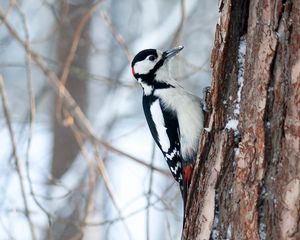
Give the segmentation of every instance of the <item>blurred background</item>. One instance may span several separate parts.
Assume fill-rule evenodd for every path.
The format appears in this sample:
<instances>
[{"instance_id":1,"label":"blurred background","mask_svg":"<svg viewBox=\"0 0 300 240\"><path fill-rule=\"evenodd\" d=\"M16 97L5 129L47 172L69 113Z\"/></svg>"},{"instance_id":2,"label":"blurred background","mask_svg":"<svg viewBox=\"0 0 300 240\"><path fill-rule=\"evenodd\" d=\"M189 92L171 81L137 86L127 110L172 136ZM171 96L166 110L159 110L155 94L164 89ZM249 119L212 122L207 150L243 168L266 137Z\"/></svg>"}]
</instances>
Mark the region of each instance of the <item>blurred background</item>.
<instances>
[{"instance_id":1,"label":"blurred background","mask_svg":"<svg viewBox=\"0 0 300 240\"><path fill-rule=\"evenodd\" d=\"M198 96L202 96L202 88L210 84L210 52L213 44L215 27L218 16L218 0L125 0L84 0L0 0L0 85L1 96L0 131L0 239L64 239L151 240L180 239L182 223L182 202L178 186L173 180L161 153L154 144L144 117L142 106L142 91L131 74L130 61L136 53L145 48L158 48L164 50L177 45L185 45L184 49L172 63L173 76L188 90Z\"/></svg>"}]
</instances>

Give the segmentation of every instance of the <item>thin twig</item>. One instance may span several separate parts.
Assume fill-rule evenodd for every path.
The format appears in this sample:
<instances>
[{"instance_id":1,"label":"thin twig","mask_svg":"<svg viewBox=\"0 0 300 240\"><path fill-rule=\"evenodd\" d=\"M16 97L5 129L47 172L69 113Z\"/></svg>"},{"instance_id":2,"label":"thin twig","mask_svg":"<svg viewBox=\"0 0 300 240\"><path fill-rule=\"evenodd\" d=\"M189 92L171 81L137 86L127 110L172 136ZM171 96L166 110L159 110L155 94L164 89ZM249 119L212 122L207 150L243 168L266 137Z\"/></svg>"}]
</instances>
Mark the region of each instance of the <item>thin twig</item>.
<instances>
[{"instance_id":1,"label":"thin twig","mask_svg":"<svg viewBox=\"0 0 300 240\"><path fill-rule=\"evenodd\" d=\"M23 47L27 53L30 53L32 59L47 77L50 83L53 87L56 92L61 94L62 102L71 115L75 120L77 124L81 131L85 133L91 141L94 141L113 151L126 157L140 164L149 168L152 168L156 171L166 176L170 176L169 172L159 168L151 166L143 161L128 154L114 147L102 140L96 137L95 132L90 123L82 111L68 91L63 84L62 85L57 76L54 72L49 69L47 64L42 57L30 49L29 49L28 45L24 42L14 28L8 23L2 10L0 8L0 18L4 23L11 34Z\"/></svg>"},{"instance_id":2,"label":"thin twig","mask_svg":"<svg viewBox=\"0 0 300 240\"><path fill-rule=\"evenodd\" d=\"M66 85L71 68L73 62L77 51L82 34L82 33L84 29L95 12L97 8L97 4L95 4L84 14L75 30L72 38L70 50L66 60L64 66L60 80L63 85ZM59 97L57 103L57 119L61 119L60 115L62 107L62 101L61 94L59 91Z\"/></svg>"},{"instance_id":3,"label":"thin twig","mask_svg":"<svg viewBox=\"0 0 300 240\"><path fill-rule=\"evenodd\" d=\"M163 169L156 167L148 163L144 162L144 161L129 154L123 151L116 148L103 140L99 139L96 138L95 141L111 151L126 157L129 159L133 160L133 161L150 169L152 169L157 172L161 174L166 176L170 176L170 172Z\"/></svg>"},{"instance_id":4,"label":"thin twig","mask_svg":"<svg viewBox=\"0 0 300 240\"><path fill-rule=\"evenodd\" d=\"M123 81L119 79L114 79L109 77L96 75L90 72L85 69L79 67L73 66L70 67L70 72L73 73L78 76L80 81L91 81L95 82L99 84L103 84L114 87L116 86L121 87L133 89L138 87L137 82L130 83L126 83ZM0 64L0 68L24 68L26 67L23 63L17 62L1 62ZM40 55L44 58L42 59L46 60L49 64L52 64L56 66L60 66L62 64L60 61L51 59L48 57Z\"/></svg>"},{"instance_id":5,"label":"thin twig","mask_svg":"<svg viewBox=\"0 0 300 240\"><path fill-rule=\"evenodd\" d=\"M107 224L112 224L118 221L120 221L120 217L109 220L107 220L96 222L97 221L91 222L82 222L79 224L87 225L91 227L94 227ZM151 201L149 207L153 207L158 203L162 202L162 198L172 189L173 189L173 184L169 185L171 186L168 186L162 195L163 196L158 197L155 200ZM143 211L145 211L145 208L146 210L148 206L147 202L146 205L135 210L131 212L123 217L127 219Z\"/></svg>"},{"instance_id":6,"label":"thin twig","mask_svg":"<svg viewBox=\"0 0 300 240\"><path fill-rule=\"evenodd\" d=\"M36 113L36 107L33 89L31 69L31 57L30 52L27 52L25 60L26 68L27 85L28 91L30 109L29 120L29 130L27 143L26 156L25 164L26 168L26 174L29 185L30 193L32 197L32 198L36 204L46 216L48 220L48 225L50 226L51 224L51 217L50 213L46 210L38 200L34 192L32 180L30 174L30 166L29 159L30 147L31 145L34 126L34 124ZM21 8L17 5L16 7L21 17L24 30L25 34L25 42L27 45L29 50L30 48L30 39L27 20L26 16L23 12ZM49 238L52 239L51 235L49 232ZM50 232L50 228L49 229Z\"/></svg>"},{"instance_id":7,"label":"thin twig","mask_svg":"<svg viewBox=\"0 0 300 240\"><path fill-rule=\"evenodd\" d=\"M117 31L113 25L113 24L109 15L106 11L102 10L100 15L107 25L113 36L121 47L126 55L128 62L132 62L131 61L133 57L132 53L129 50L129 48L125 41L123 36L119 33Z\"/></svg>"},{"instance_id":8,"label":"thin twig","mask_svg":"<svg viewBox=\"0 0 300 240\"><path fill-rule=\"evenodd\" d=\"M10 111L9 111L7 95L4 87L4 83L3 78L0 74L0 89L2 101L2 105L6 122L9 132L11 142L12 146L13 154L15 161L15 165L19 181L21 192L22 197L25 211L25 215L28 221L32 238L34 240L38 239L36 238L35 227L31 218L28 206L28 202L25 191L25 185L23 181L22 176L21 164L17 151L15 136L12 128L11 123Z\"/></svg>"},{"instance_id":9,"label":"thin twig","mask_svg":"<svg viewBox=\"0 0 300 240\"><path fill-rule=\"evenodd\" d=\"M70 68L74 60L81 36L84 29L86 25L91 18L95 12L97 8L97 5L94 5L85 13L77 27L73 35L72 42L72 44L70 48L70 51L66 60L61 78L60 79L63 85L64 83L64 86L66 82L70 71Z\"/></svg>"},{"instance_id":10,"label":"thin twig","mask_svg":"<svg viewBox=\"0 0 300 240\"><path fill-rule=\"evenodd\" d=\"M150 170L150 176L148 190L146 198L147 202L146 217L146 239L149 240L150 240L150 211L151 201L152 189L154 173L152 167ZM155 153L156 146L154 140L153 142L151 158L151 165L155 164L154 163Z\"/></svg>"},{"instance_id":11,"label":"thin twig","mask_svg":"<svg viewBox=\"0 0 300 240\"><path fill-rule=\"evenodd\" d=\"M94 148L97 165L98 170L102 177L106 187L109 195L111 199L113 204L117 211L119 216L119 218L122 222L124 226L129 239L133 239L130 231L129 228L126 223L125 220L124 216L120 207L113 192L113 189L107 173L105 165L103 159L101 159L96 143L94 143Z\"/></svg>"},{"instance_id":12,"label":"thin twig","mask_svg":"<svg viewBox=\"0 0 300 240\"><path fill-rule=\"evenodd\" d=\"M84 210L84 214L82 220L84 223L87 219L89 214L90 213L93 206L93 198L95 190L97 177L94 171L94 167L93 162L84 143L84 140L80 132L76 129L74 125L70 127L76 140L80 148L82 156L83 156L86 161L88 166L88 170L89 174L88 173L89 178L88 189L86 201ZM85 232L84 231L84 225L80 225L81 233Z\"/></svg>"},{"instance_id":13,"label":"thin twig","mask_svg":"<svg viewBox=\"0 0 300 240\"><path fill-rule=\"evenodd\" d=\"M6 11L5 19L6 18L7 18L11 12L14 6L17 5L16 2L16 0L10 0L9 3L9 5ZM3 22L0 22L0 28L2 26Z\"/></svg>"},{"instance_id":14,"label":"thin twig","mask_svg":"<svg viewBox=\"0 0 300 240\"><path fill-rule=\"evenodd\" d=\"M181 18L180 23L174 35L174 37L171 44L171 47L175 47L176 46L180 43L180 39L182 34L182 31L183 29L186 16L185 11L185 0L181 0Z\"/></svg>"}]
</instances>

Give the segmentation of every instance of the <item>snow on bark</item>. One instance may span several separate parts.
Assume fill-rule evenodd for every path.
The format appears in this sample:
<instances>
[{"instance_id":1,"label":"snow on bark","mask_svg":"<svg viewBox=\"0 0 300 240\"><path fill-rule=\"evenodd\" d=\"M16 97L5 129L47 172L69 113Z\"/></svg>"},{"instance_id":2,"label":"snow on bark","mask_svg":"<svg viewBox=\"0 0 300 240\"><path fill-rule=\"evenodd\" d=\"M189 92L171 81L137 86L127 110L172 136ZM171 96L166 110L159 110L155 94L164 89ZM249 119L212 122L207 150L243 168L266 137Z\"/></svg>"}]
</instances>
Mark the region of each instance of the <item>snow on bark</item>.
<instances>
[{"instance_id":1,"label":"snow on bark","mask_svg":"<svg viewBox=\"0 0 300 240\"><path fill-rule=\"evenodd\" d=\"M265 171L264 159L265 153L265 127L264 118L268 92L267 92L272 64L275 54L274 49L276 48L277 40L274 31L271 31L270 26L266 25L257 25L257 19L261 17L267 22L271 22L272 14L272 7L269 3L265 3L263 11L261 9L259 1L254 1L250 3L249 12L248 26L257 26L249 28L247 32L247 55L245 61L245 66L243 96L241 99L241 111L239 128L242 129L241 138L239 145L240 153L236 159L237 165L235 175L236 177L234 185L234 197L239 203L237 211L235 213L235 219L233 228L237 230L234 236L245 236L246 239L259 239L259 214L257 210L260 196L260 184L263 178Z\"/></svg>"},{"instance_id":2,"label":"snow on bark","mask_svg":"<svg viewBox=\"0 0 300 240\"><path fill-rule=\"evenodd\" d=\"M249 239L253 240L276 239L300 240L299 224L300 212L300 182L299 178L300 166L300 54L300 29L297 25L300 21L300 1L270 1L266 0L238 1L223 0L220 5L221 17L216 29L215 46L212 53L213 78L211 99L212 111L208 119L209 131L204 131L200 144L199 161L192 180L190 205L187 214L188 224L184 230L188 237L182 239L207 239L208 229L212 229L210 239ZM221 168L215 185L211 186L214 169L219 160ZM236 130L238 125L239 138L234 137L229 129ZM213 221L211 208L215 208ZM241 38L246 32L247 36Z\"/></svg>"},{"instance_id":3,"label":"snow on bark","mask_svg":"<svg viewBox=\"0 0 300 240\"><path fill-rule=\"evenodd\" d=\"M225 129L229 129L229 130L231 129L235 131L235 133L238 133L238 129L237 126L238 128L238 123L239 123L237 119L230 119L226 124Z\"/></svg>"},{"instance_id":4,"label":"snow on bark","mask_svg":"<svg viewBox=\"0 0 300 240\"><path fill-rule=\"evenodd\" d=\"M244 72L245 64L246 44L246 37L242 36L240 39L239 47L238 52L238 77L237 75L238 86L237 97L235 101L235 107L233 113L233 117L230 117L230 118L226 124L224 128L230 130L231 128L234 132L234 135L237 136L239 135L238 127L239 123L240 105L241 99L241 95L244 84Z\"/></svg>"},{"instance_id":5,"label":"snow on bark","mask_svg":"<svg viewBox=\"0 0 300 240\"><path fill-rule=\"evenodd\" d=\"M244 73L245 63L246 45L246 40L245 36L243 36L240 38L240 42L238 54L238 63L239 67L238 74L238 90L237 94L236 105L234 110L234 114L238 115L240 114L240 110L241 94L244 84Z\"/></svg>"}]
</instances>

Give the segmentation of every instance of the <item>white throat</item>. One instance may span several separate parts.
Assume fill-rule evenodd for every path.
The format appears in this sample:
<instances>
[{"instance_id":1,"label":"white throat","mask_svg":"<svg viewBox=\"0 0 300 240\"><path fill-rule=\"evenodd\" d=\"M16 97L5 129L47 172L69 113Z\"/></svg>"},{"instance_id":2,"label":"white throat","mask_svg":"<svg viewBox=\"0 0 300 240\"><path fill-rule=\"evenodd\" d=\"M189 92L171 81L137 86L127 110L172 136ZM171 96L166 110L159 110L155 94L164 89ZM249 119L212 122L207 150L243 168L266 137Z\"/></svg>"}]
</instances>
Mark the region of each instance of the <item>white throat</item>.
<instances>
[{"instance_id":1,"label":"white throat","mask_svg":"<svg viewBox=\"0 0 300 240\"><path fill-rule=\"evenodd\" d=\"M156 75L156 80L158 81L167 83L175 87L181 87L178 83L178 82L173 79L169 70L169 68L168 64L169 63L165 64L157 70Z\"/></svg>"},{"instance_id":2,"label":"white throat","mask_svg":"<svg viewBox=\"0 0 300 240\"><path fill-rule=\"evenodd\" d=\"M163 81L172 79L171 75L170 74L168 64L165 64L159 68L156 72L156 79L160 81Z\"/></svg>"}]
</instances>

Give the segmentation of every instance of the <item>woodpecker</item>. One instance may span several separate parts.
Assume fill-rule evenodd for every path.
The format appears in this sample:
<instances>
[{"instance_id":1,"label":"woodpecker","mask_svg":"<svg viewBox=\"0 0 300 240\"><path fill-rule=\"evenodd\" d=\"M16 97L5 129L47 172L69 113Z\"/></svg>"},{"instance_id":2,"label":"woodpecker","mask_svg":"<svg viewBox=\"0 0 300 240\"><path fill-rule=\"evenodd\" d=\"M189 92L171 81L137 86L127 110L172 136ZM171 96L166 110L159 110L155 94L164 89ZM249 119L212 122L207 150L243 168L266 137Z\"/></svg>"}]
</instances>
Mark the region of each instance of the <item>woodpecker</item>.
<instances>
[{"instance_id":1,"label":"woodpecker","mask_svg":"<svg viewBox=\"0 0 300 240\"><path fill-rule=\"evenodd\" d=\"M201 99L185 90L171 77L169 70L169 60L180 52L183 48L183 45L163 52L156 49L146 49L139 52L132 61L131 66L133 75L140 84L143 90L143 107L146 119L153 137L156 143L162 152L172 174L175 179L179 184L185 209L187 197L188 188L190 184L196 156L198 150L199 138L203 128L204 123L203 104Z\"/></svg>"}]
</instances>

